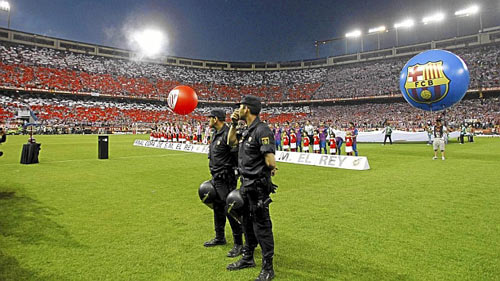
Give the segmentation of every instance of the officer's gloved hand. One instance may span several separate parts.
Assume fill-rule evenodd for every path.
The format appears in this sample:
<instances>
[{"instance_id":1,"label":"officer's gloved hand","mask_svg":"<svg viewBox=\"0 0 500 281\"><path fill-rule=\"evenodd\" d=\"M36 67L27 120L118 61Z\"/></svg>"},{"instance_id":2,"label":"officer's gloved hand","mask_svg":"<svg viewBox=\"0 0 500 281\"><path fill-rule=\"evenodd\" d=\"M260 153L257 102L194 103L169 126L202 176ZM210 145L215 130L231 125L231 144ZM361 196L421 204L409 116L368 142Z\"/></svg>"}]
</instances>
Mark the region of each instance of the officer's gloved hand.
<instances>
[{"instance_id":1,"label":"officer's gloved hand","mask_svg":"<svg viewBox=\"0 0 500 281\"><path fill-rule=\"evenodd\" d=\"M273 200L269 197L265 198L267 199L259 199L257 203L257 209L263 210L262 209L268 208L269 205L272 201Z\"/></svg>"}]
</instances>

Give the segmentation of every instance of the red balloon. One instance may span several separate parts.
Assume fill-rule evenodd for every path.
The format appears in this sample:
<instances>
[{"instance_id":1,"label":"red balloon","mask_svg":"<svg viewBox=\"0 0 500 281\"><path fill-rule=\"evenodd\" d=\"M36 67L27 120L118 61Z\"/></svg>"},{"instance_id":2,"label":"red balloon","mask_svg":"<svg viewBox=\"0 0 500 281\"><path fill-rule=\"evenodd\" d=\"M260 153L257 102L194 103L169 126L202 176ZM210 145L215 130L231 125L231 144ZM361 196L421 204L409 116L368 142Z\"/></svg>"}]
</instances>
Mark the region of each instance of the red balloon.
<instances>
[{"instance_id":1,"label":"red balloon","mask_svg":"<svg viewBox=\"0 0 500 281\"><path fill-rule=\"evenodd\" d=\"M176 113L182 115L186 115L192 112L197 106L198 102L198 98L196 93L191 87L182 85L176 87L172 90L170 92L168 96L168 104L169 108L173 110Z\"/></svg>"}]
</instances>

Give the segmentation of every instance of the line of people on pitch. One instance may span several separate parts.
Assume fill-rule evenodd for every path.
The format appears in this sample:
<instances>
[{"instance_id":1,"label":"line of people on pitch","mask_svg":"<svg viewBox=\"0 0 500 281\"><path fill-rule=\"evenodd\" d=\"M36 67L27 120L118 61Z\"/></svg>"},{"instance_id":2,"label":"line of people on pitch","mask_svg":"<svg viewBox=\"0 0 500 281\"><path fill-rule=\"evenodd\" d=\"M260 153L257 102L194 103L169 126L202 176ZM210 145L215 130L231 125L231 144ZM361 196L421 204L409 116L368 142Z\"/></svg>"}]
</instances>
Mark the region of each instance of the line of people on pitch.
<instances>
[{"instance_id":1,"label":"line of people on pitch","mask_svg":"<svg viewBox=\"0 0 500 281\"><path fill-rule=\"evenodd\" d=\"M474 142L474 129L471 124L469 124L465 122L463 122L460 126L460 135L457 140L460 144L464 144L464 140L466 136L469 142ZM428 138L427 145L429 145L433 144L433 140L432 139L435 126L432 125L431 121L428 121L425 126L425 130L427 133ZM448 144L449 138L449 128L444 124L447 122L443 122L444 131L443 132L443 139L445 144Z\"/></svg>"},{"instance_id":2,"label":"line of people on pitch","mask_svg":"<svg viewBox=\"0 0 500 281\"><path fill-rule=\"evenodd\" d=\"M210 136L210 128L201 124L201 122L198 122L195 124L184 123L176 124L172 122L152 129L150 135L150 141L171 142L199 144L208 144Z\"/></svg>"},{"instance_id":3,"label":"line of people on pitch","mask_svg":"<svg viewBox=\"0 0 500 281\"><path fill-rule=\"evenodd\" d=\"M269 125L274 134L275 140L276 150L283 151L313 153L322 154L341 155L342 147L345 141L345 154L358 156L357 143L358 130L355 126L353 122L349 122L350 126L346 133L345 140L341 136L336 136L334 128L325 125L324 122L320 122L318 127L313 126L310 121L306 121L305 125L300 125L297 121L293 127L287 121L282 125L278 123Z\"/></svg>"}]
</instances>

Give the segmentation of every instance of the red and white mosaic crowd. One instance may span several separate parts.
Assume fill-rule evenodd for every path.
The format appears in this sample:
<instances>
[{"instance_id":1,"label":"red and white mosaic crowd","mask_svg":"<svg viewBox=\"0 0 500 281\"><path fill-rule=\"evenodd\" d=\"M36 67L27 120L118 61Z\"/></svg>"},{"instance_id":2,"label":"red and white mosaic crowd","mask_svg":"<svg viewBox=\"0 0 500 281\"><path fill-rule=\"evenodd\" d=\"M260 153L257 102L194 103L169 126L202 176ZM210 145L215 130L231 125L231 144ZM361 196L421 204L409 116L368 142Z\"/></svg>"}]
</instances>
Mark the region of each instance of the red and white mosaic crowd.
<instances>
[{"instance_id":1,"label":"red and white mosaic crowd","mask_svg":"<svg viewBox=\"0 0 500 281\"><path fill-rule=\"evenodd\" d=\"M237 102L243 95L250 94L262 97L264 101L304 101L315 99L348 98L398 94L398 73L409 57L404 57L345 64L327 67L296 70L245 72L241 71L209 70L158 64L132 60L108 58L59 50L0 42L0 88L16 88L22 93L0 92L0 124L14 124L17 110L30 108L35 112L48 132L76 131L70 128L157 128L169 123L180 124L186 122L193 128L199 122L206 122L205 114L211 108L200 107L187 117L172 114L163 102L172 88L180 84L193 86L201 100ZM262 119L270 123L279 124L311 121L314 125L323 122L337 129L347 128L349 122L354 122L360 130L372 130L383 127L386 122L400 130L421 130L427 121L435 118L432 114L413 108L404 102L368 103L359 103L348 105L320 106L288 106L263 108ZM465 60L471 72L471 88L490 88L499 87L500 44L453 50ZM482 128L494 128L499 126L500 107L497 95L486 99L464 100L445 112L449 126L457 125L467 120ZM46 90L54 93L47 95L27 94L34 90ZM77 93L92 93L99 97L81 97ZM136 101L115 98L144 98ZM59 90L68 94L57 94ZM232 109L227 107L228 116Z\"/></svg>"},{"instance_id":2,"label":"red and white mosaic crowd","mask_svg":"<svg viewBox=\"0 0 500 281\"><path fill-rule=\"evenodd\" d=\"M113 96L135 97L150 99L165 99L171 89L180 84L189 85L195 89L201 100L238 101L242 95L250 94L262 97L264 101L293 101L317 99L350 98L398 94L398 82L399 72L409 58L408 56L325 67L296 70L268 71L239 71L211 70L159 64L134 60L109 58L66 51L0 42L0 87L14 87L29 90L35 89L61 91L73 93L85 92ZM500 87L500 44L452 50L463 59L471 70L471 89Z\"/></svg>"}]
</instances>

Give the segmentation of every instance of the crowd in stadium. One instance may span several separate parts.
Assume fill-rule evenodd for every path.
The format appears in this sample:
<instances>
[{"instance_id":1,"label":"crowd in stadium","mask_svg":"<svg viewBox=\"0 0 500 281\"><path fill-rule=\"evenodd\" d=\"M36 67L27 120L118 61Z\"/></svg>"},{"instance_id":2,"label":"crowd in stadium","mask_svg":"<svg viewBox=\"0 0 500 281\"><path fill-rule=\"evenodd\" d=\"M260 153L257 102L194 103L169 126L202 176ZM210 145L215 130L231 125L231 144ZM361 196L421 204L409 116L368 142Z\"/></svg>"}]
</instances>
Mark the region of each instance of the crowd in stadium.
<instances>
[{"instance_id":1,"label":"crowd in stadium","mask_svg":"<svg viewBox=\"0 0 500 281\"><path fill-rule=\"evenodd\" d=\"M266 101L293 101L315 99L348 98L397 94L399 73L408 59L408 56L381 60L345 64L328 67L296 70L251 72L199 69L186 67L172 66L132 60L108 58L52 49L18 45L2 42L0 46L0 86L23 88L27 90L34 89L54 90L59 91L96 93L113 96L138 97L150 99L165 99L171 89L180 84L193 86L201 100L238 101L242 95L249 94L260 96ZM490 45L453 50L464 59L471 71L471 89L494 87L499 87L500 45Z\"/></svg>"},{"instance_id":2,"label":"crowd in stadium","mask_svg":"<svg viewBox=\"0 0 500 281\"><path fill-rule=\"evenodd\" d=\"M199 107L188 117L181 117L170 112L165 103L157 100L164 100L172 88L181 84L191 85L196 90L200 100L239 101L242 95L251 94L260 96L266 101L294 101L314 99L347 98L365 97L392 94L398 94L398 74L409 57L403 57L299 70L249 72L199 69L164 65L140 61L110 58L57 50L0 42L0 87L13 87L23 89L28 92L32 89L63 91L71 93L82 92L100 94L102 97L78 97L74 95L53 94L49 96L32 94L0 94L0 124L14 124L17 110L29 108L35 112L42 125L39 129L44 133L79 132L78 128L86 127L99 128L122 128L126 131L135 128L157 128L171 122L177 124L188 121L194 126L198 121L206 122L205 116L211 107ZM321 106L265 107L261 118L272 124L296 123L304 124L309 121L316 125L322 122L333 128L342 130L348 127L349 122L353 122L362 130L374 130L382 128L389 122L395 129L414 131L423 130L426 122L433 119L436 115L416 109L404 102L382 103L360 103L347 105ZM499 87L500 45L490 45L453 50L465 60L471 72L471 88L484 88ZM500 126L500 105L498 97L483 99L463 100L445 113L446 121L450 127L457 127L464 121L474 124L476 128L494 128ZM140 97L150 101L140 101L104 99L102 95L118 96L130 98ZM232 108L227 107L228 116Z\"/></svg>"},{"instance_id":3,"label":"crowd in stadium","mask_svg":"<svg viewBox=\"0 0 500 281\"><path fill-rule=\"evenodd\" d=\"M60 127L67 128L92 127L97 128L126 128L131 131L136 127L141 129L159 127L166 123L183 123L188 121L193 124L199 121L206 123L206 115L213 107L199 107L189 116L182 116L174 114L170 111L165 103L157 102L143 103L127 101L105 100L96 97L76 98L71 99L70 96L58 95L49 96L29 94L12 94L8 95L0 95L0 125L16 124L16 115L19 110L32 109L42 125L43 132L53 133L52 128ZM335 129L343 130L349 127L349 122L353 122L363 131L382 129L387 122L397 130L418 131L423 130L427 121L435 119L444 113L431 113L416 109L404 102L394 103L378 103L326 106L314 107L310 106L290 107L265 107L261 113L261 118L269 123L282 125L287 122L304 124L309 121L316 125L322 122ZM445 112L445 120L450 127L457 128L463 122L473 123L476 128L494 128L500 126L500 102L498 97L492 98L463 100L459 103ZM229 115L234 108L226 107L224 109Z\"/></svg>"}]
</instances>

